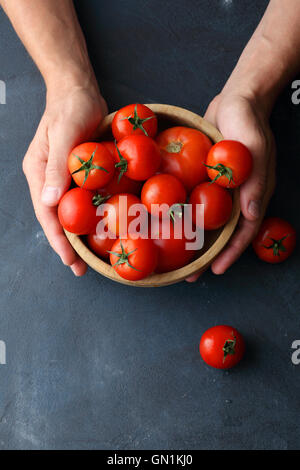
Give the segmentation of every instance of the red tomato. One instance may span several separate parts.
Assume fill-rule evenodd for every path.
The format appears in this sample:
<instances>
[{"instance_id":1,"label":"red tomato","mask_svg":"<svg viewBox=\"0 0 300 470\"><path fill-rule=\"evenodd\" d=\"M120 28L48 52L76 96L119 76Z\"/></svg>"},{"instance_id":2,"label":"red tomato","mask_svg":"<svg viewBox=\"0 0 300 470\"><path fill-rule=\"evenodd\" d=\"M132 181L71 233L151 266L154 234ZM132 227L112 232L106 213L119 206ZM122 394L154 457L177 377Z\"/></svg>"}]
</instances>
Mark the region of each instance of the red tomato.
<instances>
[{"instance_id":1,"label":"red tomato","mask_svg":"<svg viewBox=\"0 0 300 470\"><path fill-rule=\"evenodd\" d=\"M151 137L155 136L157 132L157 118L152 110L143 104L130 104L120 109L115 115L112 122L112 131L114 138L118 141L123 138L133 134L136 135L143 135Z\"/></svg>"},{"instance_id":2,"label":"red tomato","mask_svg":"<svg viewBox=\"0 0 300 470\"><path fill-rule=\"evenodd\" d=\"M87 241L88 245L92 250L96 254L101 257L107 259L109 258L109 254L108 252L112 247L116 240L116 236L112 234L109 232L106 234L99 234L98 235L96 231L87 236Z\"/></svg>"},{"instance_id":3,"label":"red tomato","mask_svg":"<svg viewBox=\"0 0 300 470\"><path fill-rule=\"evenodd\" d=\"M296 244L296 232L290 223L282 219L276 217L272 217L264 220L256 237L253 242L253 248L260 259L273 264L279 263L287 259L291 254L295 248Z\"/></svg>"},{"instance_id":4,"label":"red tomato","mask_svg":"<svg viewBox=\"0 0 300 470\"><path fill-rule=\"evenodd\" d=\"M58 214L59 220L63 228L70 232L80 235L88 234L95 230L98 219L96 215L96 211L97 207L93 204L94 192L80 188L73 188L64 194L59 203L58 208Z\"/></svg>"},{"instance_id":5,"label":"red tomato","mask_svg":"<svg viewBox=\"0 0 300 470\"><path fill-rule=\"evenodd\" d=\"M99 188L99 193L103 195L110 195L110 196L121 193L129 193L139 195L142 187L142 182L133 180L124 175L120 179L120 172L116 167L114 175L111 181L103 188ZM115 143L111 141L106 141L102 143L110 152L114 159L115 163L119 162L119 158L115 153Z\"/></svg>"},{"instance_id":6,"label":"red tomato","mask_svg":"<svg viewBox=\"0 0 300 470\"><path fill-rule=\"evenodd\" d=\"M102 141L101 144L104 145L107 150L108 150L115 161L118 161L116 160L115 159L115 143L112 141Z\"/></svg>"},{"instance_id":7,"label":"red tomato","mask_svg":"<svg viewBox=\"0 0 300 470\"><path fill-rule=\"evenodd\" d=\"M68 168L74 180L77 185L92 190L104 186L109 183L113 176L115 171L114 164L114 160L108 150L101 143L88 142L77 146L73 149L68 158Z\"/></svg>"},{"instance_id":8,"label":"red tomato","mask_svg":"<svg viewBox=\"0 0 300 470\"><path fill-rule=\"evenodd\" d=\"M140 199L135 195L126 193L122 193L113 196L106 201L105 209L105 213L104 215L108 224L108 229L119 237L120 236L127 236L128 231L132 231L136 228L138 232L143 232L148 230L147 224L148 220L148 214ZM140 223L137 228L131 223L138 217ZM135 214L134 207L136 204L137 214Z\"/></svg>"},{"instance_id":9,"label":"red tomato","mask_svg":"<svg viewBox=\"0 0 300 470\"><path fill-rule=\"evenodd\" d=\"M147 180L142 189L141 196L141 201L146 207L149 213L153 215L159 215L159 211L157 207L153 207L152 205L159 205L164 204L169 207L162 208L161 216L169 216L173 205L176 204L180 205L185 203L187 195L184 187L180 180L178 180L175 176L167 174L159 174L153 176Z\"/></svg>"},{"instance_id":10,"label":"red tomato","mask_svg":"<svg viewBox=\"0 0 300 470\"><path fill-rule=\"evenodd\" d=\"M246 146L238 141L228 140L223 140L214 145L209 151L206 162L207 171L209 178L221 186L233 188L239 186L247 180L251 173L252 169L252 155Z\"/></svg>"},{"instance_id":11,"label":"red tomato","mask_svg":"<svg viewBox=\"0 0 300 470\"><path fill-rule=\"evenodd\" d=\"M162 273L172 271L183 267L191 261L195 254L195 250L188 250L186 244L191 242L191 240L186 239L183 232L181 238L176 238L176 232L174 226L174 222L170 219L165 218L161 220L156 220L152 219L152 228L151 235L154 243L158 250L158 261L156 269L156 273ZM153 222L158 227L157 234L153 229ZM164 234L170 235L167 238Z\"/></svg>"},{"instance_id":12,"label":"red tomato","mask_svg":"<svg viewBox=\"0 0 300 470\"><path fill-rule=\"evenodd\" d=\"M203 335L200 341L199 349L203 360L212 367L220 369L227 369L233 367L242 359L245 349L244 339L238 331L230 326L222 325L218 325L207 330Z\"/></svg>"},{"instance_id":13,"label":"red tomato","mask_svg":"<svg viewBox=\"0 0 300 470\"><path fill-rule=\"evenodd\" d=\"M212 145L210 139L199 130L179 126L167 129L159 134L156 139L158 145L161 151L162 159L160 170L163 173L168 173L177 177L184 185L189 193L197 184L207 180L207 173L204 165L208 153Z\"/></svg>"},{"instance_id":14,"label":"red tomato","mask_svg":"<svg viewBox=\"0 0 300 470\"><path fill-rule=\"evenodd\" d=\"M144 135L130 135L132 136L125 137L119 141L116 147L115 152L118 162L116 166L120 171L121 175L126 174L130 179L141 181L146 180L155 174L160 165L161 159L160 151L154 140Z\"/></svg>"},{"instance_id":15,"label":"red tomato","mask_svg":"<svg viewBox=\"0 0 300 470\"><path fill-rule=\"evenodd\" d=\"M157 263L157 250L151 239L132 239L129 237L125 238L119 239L114 243L110 252L110 261L116 272L125 279L135 281L143 279L153 272Z\"/></svg>"},{"instance_id":16,"label":"red tomato","mask_svg":"<svg viewBox=\"0 0 300 470\"><path fill-rule=\"evenodd\" d=\"M232 210L232 200L230 192L218 185L205 182L195 187L190 196L189 202L193 207L193 222L197 225L197 204L204 204L204 230L214 230L223 226L230 218Z\"/></svg>"}]
</instances>

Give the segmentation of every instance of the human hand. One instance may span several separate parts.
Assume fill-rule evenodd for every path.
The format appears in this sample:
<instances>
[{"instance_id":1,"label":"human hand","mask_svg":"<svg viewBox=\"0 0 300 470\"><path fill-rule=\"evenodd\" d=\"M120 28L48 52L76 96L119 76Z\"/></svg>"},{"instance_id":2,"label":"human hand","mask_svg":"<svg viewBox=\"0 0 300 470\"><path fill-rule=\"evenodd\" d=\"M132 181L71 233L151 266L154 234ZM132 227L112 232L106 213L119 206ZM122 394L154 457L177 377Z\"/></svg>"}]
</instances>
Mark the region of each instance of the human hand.
<instances>
[{"instance_id":1,"label":"human hand","mask_svg":"<svg viewBox=\"0 0 300 470\"><path fill-rule=\"evenodd\" d=\"M238 226L234 234L228 244L212 263L211 268L215 274L223 274L240 256L254 238L258 230L275 186L275 158L276 152L274 138L268 123L268 116L264 109L254 99L229 93L231 94L219 94L210 104L204 117L221 131L225 139L237 140L246 145L252 153L253 159L253 168L251 176L240 188L240 196L241 214ZM187 278L188 283L198 280L199 273Z\"/></svg>"},{"instance_id":2,"label":"human hand","mask_svg":"<svg viewBox=\"0 0 300 470\"><path fill-rule=\"evenodd\" d=\"M57 216L57 205L61 197L70 185L71 179L67 166L68 156L73 147L82 142L96 137L95 133L102 119L107 113L107 106L96 85L87 86L73 85L68 84L61 87L56 83L55 89L48 90L46 108L35 135L23 160L23 170L27 179L36 216L43 229L48 240L53 249L61 258L64 264L70 266L76 276L82 276L86 271L86 265L76 253L66 238Z\"/></svg>"}]
</instances>

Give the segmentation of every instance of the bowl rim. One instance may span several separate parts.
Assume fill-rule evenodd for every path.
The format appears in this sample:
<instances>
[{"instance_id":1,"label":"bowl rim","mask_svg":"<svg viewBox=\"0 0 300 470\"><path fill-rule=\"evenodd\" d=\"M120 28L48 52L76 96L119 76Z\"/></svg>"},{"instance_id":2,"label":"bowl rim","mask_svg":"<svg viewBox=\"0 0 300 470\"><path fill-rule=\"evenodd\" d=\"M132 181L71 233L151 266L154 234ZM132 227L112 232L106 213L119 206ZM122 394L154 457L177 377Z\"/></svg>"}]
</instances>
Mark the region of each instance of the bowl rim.
<instances>
[{"instance_id":1,"label":"bowl rim","mask_svg":"<svg viewBox=\"0 0 300 470\"><path fill-rule=\"evenodd\" d=\"M70 243L79 256L92 268L97 272L114 281L127 285L139 287L156 287L174 284L181 281L197 272L204 272L226 245L235 230L240 214L239 189L237 188L232 191L233 199L233 204L231 216L214 242L207 250L192 262L176 270L160 274L152 274L146 278L139 281L132 281L124 279L118 275L111 265L104 261L91 251L79 236L64 230L67 237ZM210 138L215 143L223 140L222 134L209 122L197 114L180 107L166 104L145 104L157 114L162 114L166 117L173 118L185 118L192 124L187 127L193 127L200 130ZM99 127L99 134L106 132L109 128L116 111L106 116Z\"/></svg>"}]
</instances>

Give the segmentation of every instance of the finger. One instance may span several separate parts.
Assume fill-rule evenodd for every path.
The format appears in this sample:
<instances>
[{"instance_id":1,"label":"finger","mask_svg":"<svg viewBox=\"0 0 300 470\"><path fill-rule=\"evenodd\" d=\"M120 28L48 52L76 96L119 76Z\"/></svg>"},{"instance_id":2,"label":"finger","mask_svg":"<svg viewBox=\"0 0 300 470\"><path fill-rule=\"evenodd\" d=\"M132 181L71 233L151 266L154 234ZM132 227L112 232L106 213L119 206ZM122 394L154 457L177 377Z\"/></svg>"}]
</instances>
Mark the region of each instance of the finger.
<instances>
[{"instance_id":1,"label":"finger","mask_svg":"<svg viewBox=\"0 0 300 470\"><path fill-rule=\"evenodd\" d=\"M210 103L204 115L204 119L215 125L216 123L216 115L219 99L220 99L219 96L216 96Z\"/></svg>"},{"instance_id":2,"label":"finger","mask_svg":"<svg viewBox=\"0 0 300 470\"><path fill-rule=\"evenodd\" d=\"M234 234L226 247L210 266L214 274L222 274L238 259L254 238L258 231L260 225L260 221L251 221L241 217L238 229Z\"/></svg>"},{"instance_id":3,"label":"finger","mask_svg":"<svg viewBox=\"0 0 300 470\"><path fill-rule=\"evenodd\" d=\"M201 272L193 274L184 280L190 283L193 283L197 281L202 274L204 274L204 273L208 268L203 269L205 270L201 270Z\"/></svg>"},{"instance_id":4,"label":"finger","mask_svg":"<svg viewBox=\"0 0 300 470\"><path fill-rule=\"evenodd\" d=\"M62 130L56 128L48 130L49 144L49 152L48 159L45 171L45 180L42 192L41 199L44 204L51 207L57 205L61 197L68 188L70 184L71 177L69 173L67 164L68 156L74 145L75 137L73 130L68 136L64 135Z\"/></svg>"},{"instance_id":5,"label":"finger","mask_svg":"<svg viewBox=\"0 0 300 470\"><path fill-rule=\"evenodd\" d=\"M78 258L71 266L71 268L76 277L82 276L86 273L87 269L87 265L86 264L82 259Z\"/></svg>"},{"instance_id":6,"label":"finger","mask_svg":"<svg viewBox=\"0 0 300 470\"><path fill-rule=\"evenodd\" d=\"M25 157L23 166L25 175L27 179L35 212L38 220L40 223L51 246L54 250L61 258L64 264L68 265L72 265L79 259L80 259L69 243L65 236L62 228L58 220L56 208L48 207L41 202L41 193L44 183L46 163L46 156L43 154L37 158L35 152L38 147L41 148L41 144L37 147L33 144L32 144Z\"/></svg>"},{"instance_id":7,"label":"finger","mask_svg":"<svg viewBox=\"0 0 300 470\"><path fill-rule=\"evenodd\" d=\"M267 188L267 183L268 175L267 171L269 163L270 153L270 149L267 140L263 139L257 141L251 145L247 145L252 154L253 160L253 166L251 174L248 180L241 186L240 193L240 198L241 210L244 217L250 221L258 220L261 216L262 210L262 204Z\"/></svg>"},{"instance_id":8,"label":"finger","mask_svg":"<svg viewBox=\"0 0 300 470\"><path fill-rule=\"evenodd\" d=\"M196 282L200 276L200 275L202 275L197 273L193 275L188 277L188 278L185 279L187 282L192 283Z\"/></svg>"}]
</instances>

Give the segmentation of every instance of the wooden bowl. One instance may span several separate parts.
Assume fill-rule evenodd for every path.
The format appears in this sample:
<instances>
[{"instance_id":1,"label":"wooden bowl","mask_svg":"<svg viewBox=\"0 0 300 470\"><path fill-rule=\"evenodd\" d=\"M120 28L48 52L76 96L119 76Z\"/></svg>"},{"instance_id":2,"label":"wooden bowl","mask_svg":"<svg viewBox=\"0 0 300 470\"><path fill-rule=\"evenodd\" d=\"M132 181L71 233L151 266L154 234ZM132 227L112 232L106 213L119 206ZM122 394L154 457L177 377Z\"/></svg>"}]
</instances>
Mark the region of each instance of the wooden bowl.
<instances>
[{"instance_id":1,"label":"wooden bowl","mask_svg":"<svg viewBox=\"0 0 300 470\"><path fill-rule=\"evenodd\" d=\"M98 257L90 250L80 237L72 233L65 231L67 237L74 249L85 262L97 272L113 280L126 285L145 287L153 287L164 286L176 283L197 272L203 273L225 246L233 233L237 224L240 215L239 190L233 190L233 205L232 214L230 219L225 226L218 230L214 231L205 232L204 247L199 251L198 258L182 268L167 273L159 274L154 274L140 281L129 281L121 278L109 264ZM179 107L161 104L146 104L157 114L159 126L159 131L172 126L180 125L198 129L204 133L215 143L223 139L222 134L211 124L198 115L192 112ZM111 124L115 113L110 113L103 121L99 129L99 136L101 140L112 139L111 128Z\"/></svg>"}]
</instances>

